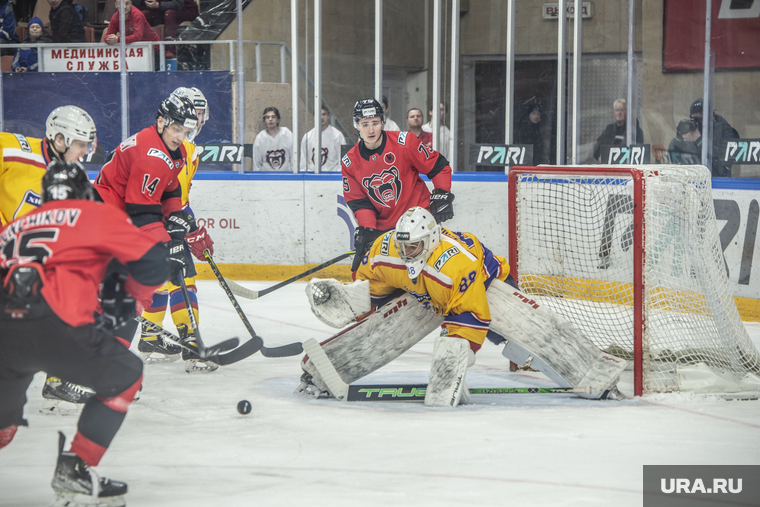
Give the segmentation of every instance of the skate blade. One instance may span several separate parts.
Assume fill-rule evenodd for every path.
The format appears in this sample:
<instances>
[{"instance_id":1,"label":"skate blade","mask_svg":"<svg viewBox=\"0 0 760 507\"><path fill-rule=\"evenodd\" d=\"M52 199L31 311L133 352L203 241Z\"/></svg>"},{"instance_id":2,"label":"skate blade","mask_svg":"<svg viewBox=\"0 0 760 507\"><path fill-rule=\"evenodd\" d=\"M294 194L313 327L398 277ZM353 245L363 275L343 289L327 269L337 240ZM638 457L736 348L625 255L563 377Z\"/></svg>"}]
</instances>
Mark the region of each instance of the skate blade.
<instances>
[{"instance_id":1,"label":"skate blade","mask_svg":"<svg viewBox=\"0 0 760 507\"><path fill-rule=\"evenodd\" d=\"M175 362L181 358L181 354L167 355L155 352L139 352L139 355L142 360L144 364L162 364Z\"/></svg>"},{"instance_id":2,"label":"skate blade","mask_svg":"<svg viewBox=\"0 0 760 507\"><path fill-rule=\"evenodd\" d=\"M185 369L186 373L194 374L201 373L209 373L217 370L219 366L212 363L200 363L196 360L186 360Z\"/></svg>"},{"instance_id":3,"label":"skate blade","mask_svg":"<svg viewBox=\"0 0 760 507\"><path fill-rule=\"evenodd\" d=\"M78 416L81 412L85 404L77 404L61 400L50 400L46 399L44 405L39 410L40 414L50 415L73 416Z\"/></svg>"},{"instance_id":4,"label":"skate blade","mask_svg":"<svg viewBox=\"0 0 760 507\"><path fill-rule=\"evenodd\" d=\"M124 495L109 497L101 497L97 498L87 495L72 493L64 493L56 492L56 498L50 507L126 507L126 501Z\"/></svg>"}]
</instances>

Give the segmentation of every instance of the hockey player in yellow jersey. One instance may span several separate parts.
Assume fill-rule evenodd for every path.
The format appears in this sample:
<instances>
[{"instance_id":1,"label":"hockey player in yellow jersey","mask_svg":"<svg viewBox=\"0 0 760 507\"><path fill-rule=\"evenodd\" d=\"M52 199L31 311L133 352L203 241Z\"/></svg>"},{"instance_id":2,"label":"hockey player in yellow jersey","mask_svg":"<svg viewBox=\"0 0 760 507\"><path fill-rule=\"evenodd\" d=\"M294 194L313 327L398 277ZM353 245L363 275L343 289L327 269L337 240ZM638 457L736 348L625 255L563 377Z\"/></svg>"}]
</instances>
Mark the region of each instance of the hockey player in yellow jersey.
<instances>
[{"instance_id":1,"label":"hockey player in yellow jersey","mask_svg":"<svg viewBox=\"0 0 760 507\"><path fill-rule=\"evenodd\" d=\"M170 343L143 327L137 351L146 363L171 362L180 358L180 353L185 361L185 369L188 373L195 372L210 372L219 368L215 363L199 361L197 356ZM183 298L180 287L168 282L154 293L153 300L150 307L144 309L143 317L161 326L169 305L172 318L180 333L188 333L192 339L188 311ZM187 163L178 177L182 191L182 208L194 217L189 201L189 193L199 162L199 154L193 138L183 142L187 155ZM191 230L185 237L187 244L185 251L189 252L199 260L204 261L203 252L207 249L213 254L213 243L205 228L193 223ZM198 119L197 135L209 117L209 109L206 97L198 88L190 88L180 87L173 91L174 95L187 98L193 103ZM195 269L189 268L185 280L196 321L199 317L198 311L195 280ZM188 258L188 266L193 266L192 259Z\"/></svg>"},{"instance_id":2,"label":"hockey player in yellow jersey","mask_svg":"<svg viewBox=\"0 0 760 507\"><path fill-rule=\"evenodd\" d=\"M600 350L568 321L519 291L511 277L506 258L495 255L473 235L442 228L428 210L417 206L408 210L397 220L396 229L377 238L355 272L355 281L349 284L329 279L312 279L307 286L307 294L313 313L325 323L338 328L355 323L321 344L324 354L319 353L316 362L307 356L302 363L304 374L296 393L320 396L344 393L350 384L390 362L440 326L440 335L435 339L429 382L426 389L425 404L431 406L452 407L469 401L470 395L465 378L467 369L475 363L475 355L486 339L505 346L502 355L521 364L530 358L532 365L561 387L574 387L579 396L613 400L622 397L615 386L627 362Z\"/></svg>"},{"instance_id":3,"label":"hockey player in yellow jersey","mask_svg":"<svg viewBox=\"0 0 760 507\"><path fill-rule=\"evenodd\" d=\"M38 208L41 203L41 181L48 165L52 160L78 161L96 148L96 130L94 122L88 113L76 106L60 106L50 113L46 121L46 137L42 139L28 137L15 133L0 133L0 221L4 225Z\"/></svg>"},{"instance_id":4,"label":"hockey player in yellow jersey","mask_svg":"<svg viewBox=\"0 0 760 507\"><path fill-rule=\"evenodd\" d=\"M443 327L447 336L467 339L470 348L475 352L482 346L489 328L490 311L486 296L486 291L494 279L505 281L509 274L509 267L504 257L496 256L472 234L452 231L441 227L425 208L412 208L403 215L399 222L406 229L387 233L377 240L362 261L355 275L357 280L369 280L371 302L376 304L384 300L398 289L403 289L427 309L439 315L445 316Z\"/></svg>"}]
</instances>

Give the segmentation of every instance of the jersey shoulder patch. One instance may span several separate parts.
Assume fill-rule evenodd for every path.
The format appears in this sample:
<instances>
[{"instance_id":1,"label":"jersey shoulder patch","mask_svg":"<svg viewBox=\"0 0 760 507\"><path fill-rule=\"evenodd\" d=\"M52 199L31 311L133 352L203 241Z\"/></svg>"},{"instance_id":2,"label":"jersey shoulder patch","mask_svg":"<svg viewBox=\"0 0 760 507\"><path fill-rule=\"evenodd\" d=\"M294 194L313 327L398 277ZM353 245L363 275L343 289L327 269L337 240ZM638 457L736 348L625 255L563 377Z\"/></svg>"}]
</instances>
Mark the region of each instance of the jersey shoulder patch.
<instances>
[{"instance_id":1,"label":"jersey shoulder patch","mask_svg":"<svg viewBox=\"0 0 760 507\"><path fill-rule=\"evenodd\" d=\"M122 152L136 145L137 143L137 139L136 141L137 134L134 135L126 139L120 143L119 148Z\"/></svg>"},{"instance_id":2,"label":"jersey shoulder patch","mask_svg":"<svg viewBox=\"0 0 760 507\"><path fill-rule=\"evenodd\" d=\"M407 132L400 132L398 136L398 144L401 145L405 145L406 143Z\"/></svg>"},{"instance_id":3,"label":"jersey shoulder patch","mask_svg":"<svg viewBox=\"0 0 760 507\"><path fill-rule=\"evenodd\" d=\"M19 144L22 151L29 153L33 152L32 151L31 147L25 136L24 136L20 134L13 134L17 140Z\"/></svg>"},{"instance_id":4,"label":"jersey shoulder patch","mask_svg":"<svg viewBox=\"0 0 760 507\"><path fill-rule=\"evenodd\" d=\"M343 156L341 160L345 167L347 168L351 165L351 161L347 154Z\"/></svg>"},{"instance_id":5,"label":"jersey shoulder patch","mask_svg":"<svg viewBox=\"0 0 760 507\"><path fill-rule=\"evenodd\" d=\"M148 152L147 151L147 156L152 157L160 158L166 163L170 170L174 170L174 165L171 159L167 154L160 150L155 148L150 148Z\"/></svg>"},{"instance_id":6,"label":"jersey shoulder patch","mask_svg":"<svg viewBox=\"0 0 760 507\"><path fill-rule=\"evenodd\" d=\"M440 272L446 262L448 262L452 257L461 252L456 246L452 246L443 252L436 260L433 265L436 271Z\"/></svg>"}]
</instances>

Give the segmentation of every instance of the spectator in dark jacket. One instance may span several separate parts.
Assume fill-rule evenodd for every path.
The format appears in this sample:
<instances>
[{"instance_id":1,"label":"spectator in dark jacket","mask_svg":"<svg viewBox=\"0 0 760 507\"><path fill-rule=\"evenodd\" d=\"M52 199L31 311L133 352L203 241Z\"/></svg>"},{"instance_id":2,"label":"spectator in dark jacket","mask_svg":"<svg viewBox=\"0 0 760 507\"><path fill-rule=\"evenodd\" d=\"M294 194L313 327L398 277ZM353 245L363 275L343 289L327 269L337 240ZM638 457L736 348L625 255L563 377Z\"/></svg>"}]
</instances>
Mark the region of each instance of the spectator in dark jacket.
<instances>
[{"instance_id":1,"label":"spectator in dark jacket","mask_svg":"<svg viewBox=\"0 0 760 507\"><path fill-rule=\"evenodd\" d=\"M15 17L13 11L13 6L11 2L7 0L0 0L0 44L14 44L21 43L15 31L16 27ZM14 55L15 51L14 49L3 49L0 53L4 56Z\"/></svg>"},{"instance_id":2,"label":"spectator in dark jacket","mask_svg":"<svg viewBox=\"0 0 760 507\"><path fill-rule=\"evenodd\" d=\"M53 43L75 43L86 42L84 27L80 18L74 7L72 0L47 0L51 8L49 15L52 34Z\"/></svg>"},{"instance_id":3,"label":"spectator in dark jacket","mask_svg":"<svg viewBox=\"0 0 760 507\"><path fill-rule=\"evenodd\" d=\"M544 164L546 161L544 157L545 149L544 143L541 131L542 121L542 110L540 104L536 102L532 102L527 105L526 111L519 121L514 137L515 144L527 144L533 146L533 165Z\"/></svg>"},{"instance_id":4,"label":"spectator in dark jacket","mask_svg":"<svg viewBox=\"0 0 760 507\"><path fill-rule=\"evenodd\" d=\"M178 33L178 27L181 22L188 21L193 21L199 14L198 6L194 0L144 0L140 8L149 24L153 26L164 24L164 40L175 40ZM166 46L166 57L172 58L176 55L174 46Z\"/></svg>"},{"instance_id":5,"label":"spectator in dark jacket","mask_svg":"<svg viewBox=\"0 0 760 507\"><path fill-rule=\"evenodd\" d=\"M16 54L12 63L12 69L16 72L38 72L38 56L36 46L28 49L20 48L16 51ZM25 42L29 44L47 43L53 40L44 32L43 23L40 18L34 17L29 21L27 29L27 36Z\"/></svg>"},{"instance_id":6,"label":"spectator in dark jacket","mask_svg":"<svg viewBox=\"0 0 760 507\"><path fill-rule=\"evenodd\" d=\"M624 146L628 143L626 142L627 128L626 122L627 114L627 100L620 98L614 101L613 105L615 121L607 126L594 145L594 158L601 163L601 154L602 146ZM639 144L643 143L644 136L637 119L636 124L636 133L635 144Z\"/></svg>"},{"instance_id":7,"label":"spectator in dark jacket","mask_svg":"<svg viewBox=\"0 0 760 507\"><path fill-rule=\"evenodd\" d=\"M671 140L668 150L671 164L690 165L700 165L702 154L702 140L701 125L693 119L684 119L679 122L676 131L676 137Z\"/></svg>"},{"instance_id":8,"label":"spectator in dark jacket","mask_svg":"<svg viewBox=\"0 0 760 507\"><path fill-rule=\"evenodd\" d=\"M713 112L712 139L712 165L711 169L713 177L731 177L732 164L723 161L728 141L740 138L738 131L731 126L723 117ZM690 108L690 118L694 120L698 123L700 131L702 131L703 119L703 102L701 98L693 103Z\"/></svg>"}]
</instances>

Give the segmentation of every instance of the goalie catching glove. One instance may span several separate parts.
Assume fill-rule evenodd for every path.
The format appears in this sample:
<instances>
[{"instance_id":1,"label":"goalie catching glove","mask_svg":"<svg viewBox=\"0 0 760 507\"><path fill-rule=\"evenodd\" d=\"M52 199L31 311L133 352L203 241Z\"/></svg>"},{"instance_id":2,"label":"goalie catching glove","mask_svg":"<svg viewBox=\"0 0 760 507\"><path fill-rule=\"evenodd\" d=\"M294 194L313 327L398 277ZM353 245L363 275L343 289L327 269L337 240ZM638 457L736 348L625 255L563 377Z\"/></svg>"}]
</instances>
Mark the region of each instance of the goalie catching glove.
<instances>
[{"instance_id":1,"label":"goalie catching glove","mask_svg":"<svg viewBox=\"0 0 760 507\"><path fill-rule=\"evenodd\" d=\"M448 220L452 219L454 215L453 206L453 202L455 197L452 193L445 190L436 188L433 191L430 198L430 211L438 224Z\"/></svg>"},{"instance_id":2,"label":"goalie catching glove","mask_svg":"<svg viewBox=\"0 0 760 507\"><path fill-rule=\"evenodd\" d=\"M306 292L313 314L323 322L332 327L341 328L352 322L358 317L370 311L371 305L369 286L369 281L358 281L348 284L332 279L318 279L314 278L307 284Z\"/></svg>"}]
</instances>

